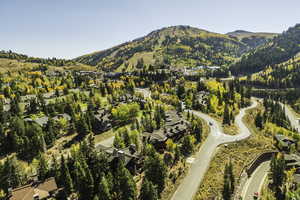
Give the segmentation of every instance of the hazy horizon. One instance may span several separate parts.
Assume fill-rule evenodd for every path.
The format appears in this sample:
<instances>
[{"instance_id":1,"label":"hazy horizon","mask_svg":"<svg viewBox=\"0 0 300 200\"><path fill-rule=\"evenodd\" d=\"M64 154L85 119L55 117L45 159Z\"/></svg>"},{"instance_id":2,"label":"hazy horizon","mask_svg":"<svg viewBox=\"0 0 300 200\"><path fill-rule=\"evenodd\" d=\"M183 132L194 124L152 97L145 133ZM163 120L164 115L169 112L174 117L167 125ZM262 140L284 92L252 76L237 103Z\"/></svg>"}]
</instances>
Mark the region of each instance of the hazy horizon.
<instances>
[{"instance_id":1,"label":"hazy horizon","mask_svg":"<svg viewBox=\"0 0 300 200\"><path fill-rule=\"evenodd\" d=\"M300 21L300 15L296 9L300 6L300 2L294 0L288 1L291 3L281 2L275 2L268 0L263 2L256 0L249 2L241 2L237 0L231 0L224 2L219 2L216 0L205 0L201 2L196 0L191 0L187 2L183 2L179 0L152 1L138 0L127 0L119 1L115 0L107 1L99 1L95 0L83 1L60 0L46 1L30 0L23 2L16 0L2 0L0 3L0 15L1 19L6 19L0 22L3 28L0 40L1 45L0 50L9 50L37 57L53 57L70 59L85 54L109 48L124 42L130 41L143 36L154 30L175 25L187 25L214 32L221 33L225 33L237 30L244 30L254 32L271 32L280 33L289 27L293 26Z\"/></svg>"}]
</instances>

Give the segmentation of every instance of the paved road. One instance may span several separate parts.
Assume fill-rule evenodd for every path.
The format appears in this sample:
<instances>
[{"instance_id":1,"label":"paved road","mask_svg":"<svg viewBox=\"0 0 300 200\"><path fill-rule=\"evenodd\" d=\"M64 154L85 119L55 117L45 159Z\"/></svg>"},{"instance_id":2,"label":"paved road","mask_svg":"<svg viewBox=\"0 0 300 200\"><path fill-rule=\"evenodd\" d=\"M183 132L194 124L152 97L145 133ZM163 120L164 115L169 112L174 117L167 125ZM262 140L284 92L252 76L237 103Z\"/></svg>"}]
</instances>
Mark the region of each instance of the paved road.
<instances>
[{"instance_id":1,"label":"paved road","mask_svg":"<svg viewBox=\"0 0 300 200\"><path fill-rule=\"evenodd\" d=\"M296 117L292 110L289 110L291 109L287 106L281 103L280 103L285 109L286 116L287 116L291 123L292 127L296 129L298 133L299 132L300 134L300 125L297 115Z\"/></svg>"},{"instance_id":2,"label":"paved road","mask_svg":"<svg viewBox=\"0 0 300 200\"><path fill-rule=\"evenodd\" d=\"M255 192L256 192L260 193L261 189L266 178L269 170L270 170L270 161L265 161L267 162L263 162L259 167L258 166L251 176L250 179L248 179L244 187L242 192L242 196L243 200L253 200L253 196Z\"/></svg>"},{"instance_id":3,"label":"paved road","mask_svg":"<svg viewBox=\"0 0 300 200\"><path fill-rule=\"evenodd\" d=\"M205 114L195 111L189 110L193 113L198 117L202 118L212 125L210 126L211 132L206 140L197 153L196 153L194 162L191 165L191 167L188 173L174 194L171 200L192 200L197 191L206 172L209 166L211 160L215 152L217 147L221 144L233 142L245 139L250 136L251 132L242 121L243 116L245 115L245 111L249 109L253 108L257 106L257 101L254 99L252 105L246 108L240 110L240 113L236 116L235 123L239 128L240 132L238 135L232 136L224 134L221 125L215 120L209 116Z\"/></svg>"}]
</instances>

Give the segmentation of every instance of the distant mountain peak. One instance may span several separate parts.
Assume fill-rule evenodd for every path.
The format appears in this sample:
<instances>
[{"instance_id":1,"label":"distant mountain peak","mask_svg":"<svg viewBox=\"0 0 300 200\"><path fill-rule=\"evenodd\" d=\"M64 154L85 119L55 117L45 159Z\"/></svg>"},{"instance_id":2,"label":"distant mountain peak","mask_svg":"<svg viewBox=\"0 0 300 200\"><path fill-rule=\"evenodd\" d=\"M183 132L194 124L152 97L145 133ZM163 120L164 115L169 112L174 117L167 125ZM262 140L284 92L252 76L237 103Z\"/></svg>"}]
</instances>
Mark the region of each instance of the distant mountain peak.
<instances>
[{"instance_id":1,"label":"distant mountain peak","mask_svg":"<svg viewBox=\"0 0 300 200\"><path fill-rule=\"evenodd\" d=\"M227 33L227 35L238 34L243 34L250 33L254 33L249 31L243 30L235 30L235 31Z\"/></svg>"}]
</instances>

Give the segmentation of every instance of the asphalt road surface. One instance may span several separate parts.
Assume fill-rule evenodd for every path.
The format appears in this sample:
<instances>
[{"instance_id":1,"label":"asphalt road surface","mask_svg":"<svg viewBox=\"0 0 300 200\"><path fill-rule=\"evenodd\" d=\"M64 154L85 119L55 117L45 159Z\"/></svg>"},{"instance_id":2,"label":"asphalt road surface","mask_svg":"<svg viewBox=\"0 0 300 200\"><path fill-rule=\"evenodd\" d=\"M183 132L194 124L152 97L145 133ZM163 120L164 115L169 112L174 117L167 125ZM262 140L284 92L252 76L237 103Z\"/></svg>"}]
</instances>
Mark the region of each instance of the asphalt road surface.
<instances>
[{"instance_id":1,"label":"asphalt road surface","mask_svg":"<svg viewBox=\"0 0 300 200\"><path fill-rule=\"evenodd\" d=\"M247 181L244 187L242 192L242 196L243 200L253 200L253 197L254 193L258 192L260 195L260 192L266 177L267 177L268 172L270 169L270 161L265 161L267 162L263 162L259 167L258 166L251 176Z\"/></svg>"},{"instance_id":2,"label":"asphalt road surface","mask_svg":"<svg viewBox=\"0 0 300 200\"><path fill-rule=\"evenodd\" d=\"M239 134L232 136L224 134L221 125L215 120L209 116L200 112L189 110L195 115L199 117L204 119L208 124L211 124L210 129L210 133L208 137L201 147L199 151L196 153L194 161L191 165L191 167L188 173L181 183L176 191L173 195L172 200L192 200L197 191L206 172L209 166L211 159L212 159L218 145L226 143L234 142L245 139L250 136L251 132L242 121L246 110L251 109L257 106L257 101L253 99L252 105L246 108L240 110L240 113L236 117L235 122L239 129Z\"/></svg>"},{"instance_id":3,"label":"asphalt road surface","mask_svg":"<svg viewBox=\"0 0 300 200\"><path fill-rule=\"evenodd\" d=\"M291 109L285 105L281 103L280 104L284 107L286 115L290 121L292 126L292 127L296 129L299 134L300 132L300 124L298 119L297 116L294 115L293 111L289 110Z\"/></svg>"}]
</instances>

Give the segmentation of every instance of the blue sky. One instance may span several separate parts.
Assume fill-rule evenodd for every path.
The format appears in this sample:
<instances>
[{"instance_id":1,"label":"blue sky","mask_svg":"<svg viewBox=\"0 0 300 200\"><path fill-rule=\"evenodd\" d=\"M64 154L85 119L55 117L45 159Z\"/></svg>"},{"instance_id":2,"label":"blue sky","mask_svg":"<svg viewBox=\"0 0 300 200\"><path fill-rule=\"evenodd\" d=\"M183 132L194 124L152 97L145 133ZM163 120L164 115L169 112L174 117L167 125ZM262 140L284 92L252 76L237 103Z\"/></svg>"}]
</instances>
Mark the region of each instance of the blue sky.
<instances>
[{"instance_id":1,"label":"blue sky","mask_svg":"<svg viewBox=\"0 0 300 200\"><path fill-rule=\"evenodd\" d=\"M33 56L44 57L73 58L88 53L105 49L126 41L140 37L156 29L173 25L189 25L215 32L224 33L239 29L264 32L280 32L300 22L300 0L253 0L249 1L243 0L0 0L0 49L11 50Z\"/></svg>"}]
</instances>

